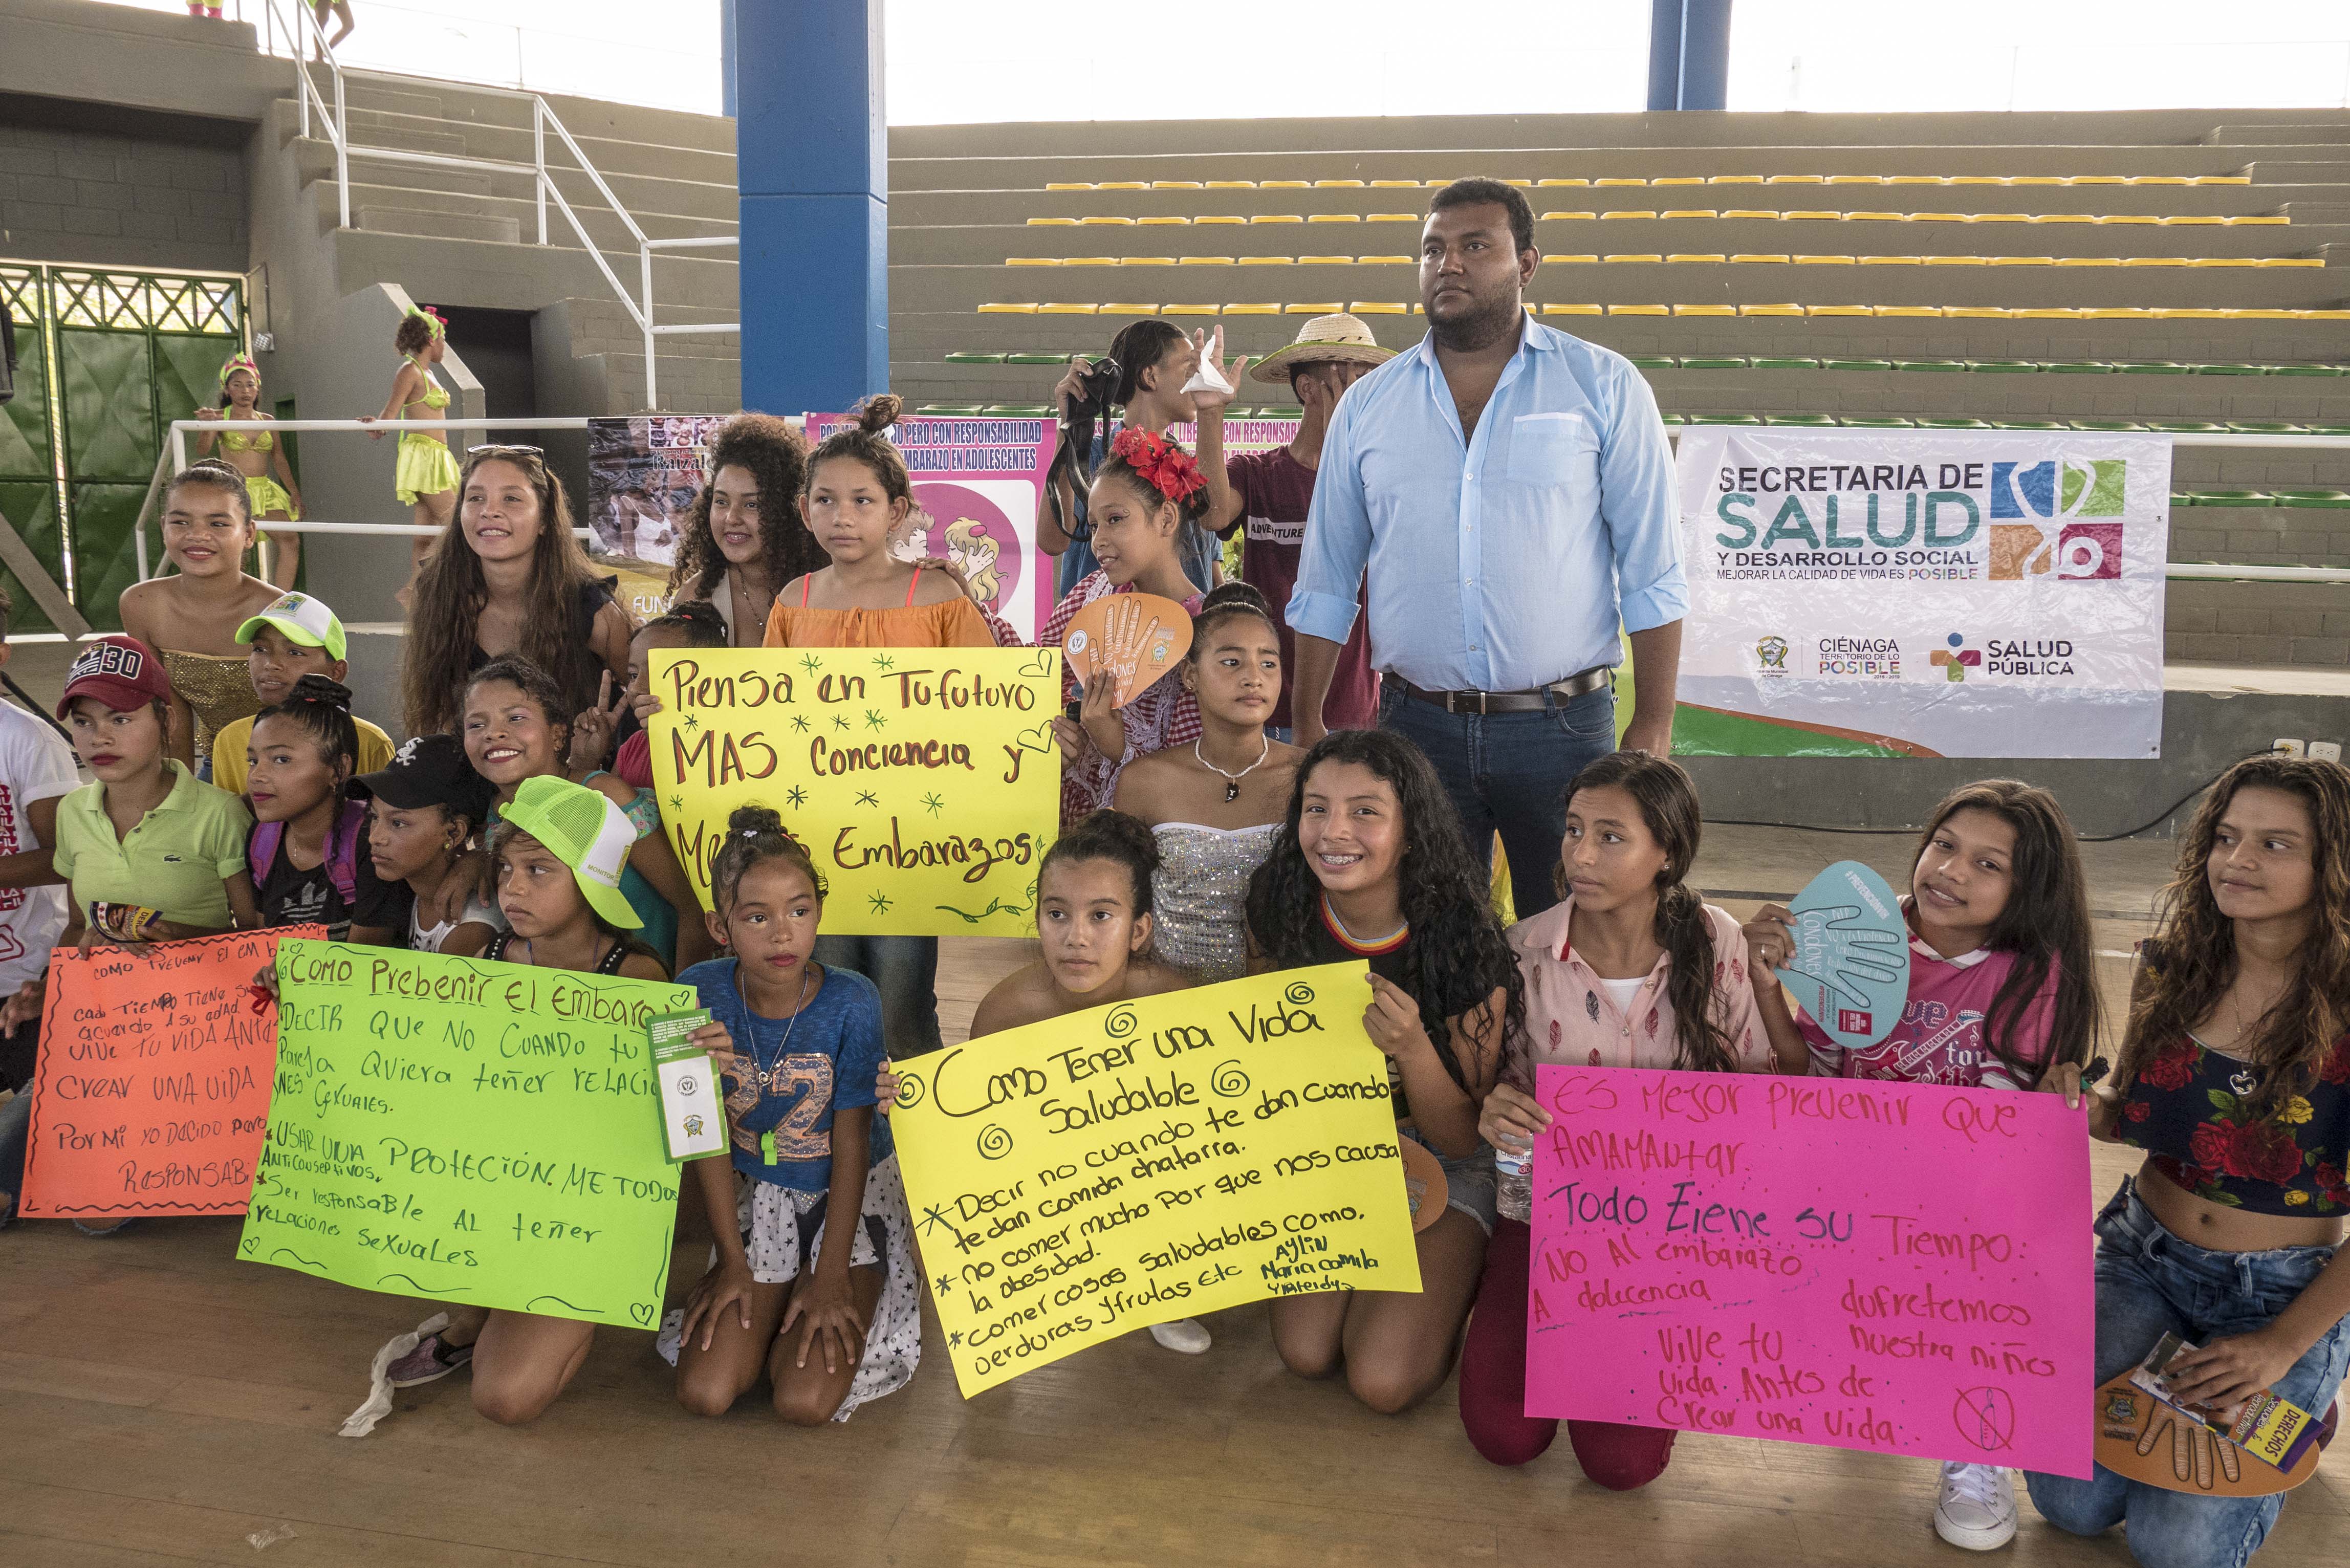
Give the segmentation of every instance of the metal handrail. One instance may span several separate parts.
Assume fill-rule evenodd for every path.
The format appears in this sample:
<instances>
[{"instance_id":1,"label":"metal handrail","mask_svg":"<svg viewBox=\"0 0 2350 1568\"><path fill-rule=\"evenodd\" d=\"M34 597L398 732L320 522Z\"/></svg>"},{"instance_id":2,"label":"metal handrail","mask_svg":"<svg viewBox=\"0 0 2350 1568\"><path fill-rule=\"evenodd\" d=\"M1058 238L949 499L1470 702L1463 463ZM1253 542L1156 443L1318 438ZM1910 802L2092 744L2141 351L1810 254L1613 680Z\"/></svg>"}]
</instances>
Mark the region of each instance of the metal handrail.
<instances>
[{"instance_id":1,"label":"metal handrail","mask_svg":"<svg viewBox=\"0 0 2350 1568\"><path fill-rule=\"evenodd\" d=\"M529 91L468 83L465 89L532 104L533 161L526 163L391 148L359 147L359 155L371 160L487 172L526 173L533 177L536 213L536 244L548 245L547 202L550 195L585 251L642 336L647 408L658 408L657 338L665 336L719 335L740 331L740 323L656 325L651 261L654 250L733 246L740 241L732 235L650 240L543 96ZM297 22L287 30L302 89L298 96L301 136L309 138L313 99L335 151L339 228L350 228L349 152L345 81L348 75L390 82L411 80L387 73L344 68L337 60L312 11L300 0L292 0ZM640 300L631 296L554 179L546 157L549 127L638 246ZM331 109L311 77L303 45L312 44L330 72L334 91ZM281 0L265 0L269 48L274 54Z\"/></svg>"}]
</instances>

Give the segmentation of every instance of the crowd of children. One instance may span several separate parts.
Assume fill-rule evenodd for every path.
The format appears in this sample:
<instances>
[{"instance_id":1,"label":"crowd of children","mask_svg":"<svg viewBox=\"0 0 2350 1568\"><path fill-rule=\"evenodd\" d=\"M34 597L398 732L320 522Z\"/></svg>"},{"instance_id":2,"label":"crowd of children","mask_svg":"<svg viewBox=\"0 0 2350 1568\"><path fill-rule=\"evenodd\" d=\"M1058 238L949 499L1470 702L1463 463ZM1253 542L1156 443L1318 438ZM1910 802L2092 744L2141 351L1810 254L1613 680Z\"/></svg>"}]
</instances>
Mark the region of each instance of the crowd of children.
<instances>
[{"instance_id":1,"label":"crowd of children","mask_svg":"<svg viewBox=\"0 0 2350 1568\"><path fill-rule=\"evenodd\" d=\"M1496 914L1483 846L1470 844L1427 758L1392 732L1338 727L1305 751L1282 739L1283 622L1255 587L1198 581L1187 543L1209 510L1244 511L1165 435L1136 426L1111 438L1084 498L1090 560L1043 628L1048 645L1090 601L1138 590L1183 602L1195 617L1185 661L1119 708L1102 681L1066 691L1063 830L1038 869L1035 956L980 1002L972 1039L1156 992L1290 967L1363 961L1365 1029L1384 1056L1397 1128L1441 1167L1443 1212L1416 1234L1421 1290L1287 1295L1269 1306L1271 1350L1296 1376L1337 1378L1371 1410L1406 1411L1458 1375L1460 1420L1479 1454L1523 1466L1553 1444L1558 1424L1524 1415L1529 1148L1551 1119L1532 1094L1537 1064L1837 1075L2085 1097L2095 1135L2146 1149L2146 1165L2098 1219L2096 1376L2114 1376L2167 1328L2205 1344L2181 1363L2192 1386L2222 1401L2270 1386L2312 1411L2332 1403L2350 1354L2350 1266L2335 1260L2350 1192L2350 774L2334 763L2256 758L2219 780L2193 817L2107 1073L2085 879L2071 825L2045 790L1993 779L1952 793L1918 839L1904 899L1911 980L1899 1023L1877 1045L1850 1050L1786 1002L1791 915L1769 904L1743 925L1691 888L1701 814L1690 776L1669 760L1620 751L1566 780L1555 906L1507 929ZM124 632L83 645L49 723L0 704L0 1065L19 1093L0 1110L0 1215L19 1189L46 953L57 945L154 942L237 929L320 922L338 940L691 985L712 1019L694 1037L720 1065L732 1147L689 1179L716 1236L706 1271L659 1335L685 1408L719 1417L764 1381L784 1418L816 1427L904 1386L920 1362L920 1271L889 1123L897 1059L939 1048L936 939L825 932L826 878L775 808L736 810L709 867L715 910L703 913L661 828L645 748L649 656L671 647L989 647L1003 636L949 575L891 556L913 498L887 397L812 450L783 421L744 414L727 428L679 557L674 608L636 628L577 547L562 483L530 447L402 450L401 493L440 523L408 610L402 742L351 711L345 629L326 604L243 572L257 523L299 504L251 463L196 462L164 494L168 575L125 592ZM513 1311L459 1311L389 1369L400 1387L469 1367L476 1408L500 1423L538 1417L585 1362L592 1325ZM2042 1514L2081 1534L2124 1523L2142 1562L2241 1563L2276 1517L2280 1498L2189 1498L2097 1471L2093 1480L2027 1477ZM2012 1472L1945 1464L1933 1524L1953 1544L1987 1550L2016 1532ZM1571 1420L1575 1459L1602 1486L1638 1488L1669 1465L1673 1430ZM432 403L437 322L414 317L389 412ZM1208 1351L1208 1330L1188 1319L1152 1330L1172 1350ZM241 414L258 393L249 364L231 363L223 383Z\"/></svg>"}]
</instances>

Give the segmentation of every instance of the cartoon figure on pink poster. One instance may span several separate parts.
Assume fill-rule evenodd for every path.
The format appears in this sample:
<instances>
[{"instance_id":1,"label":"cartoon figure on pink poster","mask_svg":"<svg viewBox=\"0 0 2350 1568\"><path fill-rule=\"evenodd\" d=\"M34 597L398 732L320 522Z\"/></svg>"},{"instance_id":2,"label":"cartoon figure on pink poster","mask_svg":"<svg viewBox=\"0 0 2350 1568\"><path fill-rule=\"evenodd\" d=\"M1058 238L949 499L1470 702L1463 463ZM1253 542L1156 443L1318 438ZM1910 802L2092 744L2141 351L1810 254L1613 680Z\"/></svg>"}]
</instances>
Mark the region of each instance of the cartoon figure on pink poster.
<instances>
[{"instance_id":1,"label":"cartoon figure on pink poster","mask_svg":"<svg viewBox=\"0 0 2350 1568\"><path fill-rule=\"evenodd\" d=\"M940 558L949 561L962 576L973 599L983 608L1017 624L1019 619L1014 594L1024 576L1023 547L1019 535L996 500L968 484L917 479L913 484L916 510L892 553L903 559Z\"/></svg>"}]
</instances>

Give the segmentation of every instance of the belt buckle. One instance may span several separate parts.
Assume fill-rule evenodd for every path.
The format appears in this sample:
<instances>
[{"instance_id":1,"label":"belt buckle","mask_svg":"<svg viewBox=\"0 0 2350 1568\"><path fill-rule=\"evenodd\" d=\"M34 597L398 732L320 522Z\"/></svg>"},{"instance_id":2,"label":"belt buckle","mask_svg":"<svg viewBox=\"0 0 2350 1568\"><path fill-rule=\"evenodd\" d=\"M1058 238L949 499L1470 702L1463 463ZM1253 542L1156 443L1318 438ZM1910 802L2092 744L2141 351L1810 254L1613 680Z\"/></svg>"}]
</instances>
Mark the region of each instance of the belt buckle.
<instances>
[{"instance_id":1,"label":"belt buckle","mask_svg":"<svg viewBox=\"0 0 2350 1568\"><path fill-rule=\"evenodd\" d=\"M1469 698L1473 698L1475 705L1473 709L1463 707L1455 707L1455 712L1472 713L1477 716L1488 716L1488 693L1480 690L1471 692L1454 693L1454 700L1456 703Z\"/></svg>"}]
</instances>

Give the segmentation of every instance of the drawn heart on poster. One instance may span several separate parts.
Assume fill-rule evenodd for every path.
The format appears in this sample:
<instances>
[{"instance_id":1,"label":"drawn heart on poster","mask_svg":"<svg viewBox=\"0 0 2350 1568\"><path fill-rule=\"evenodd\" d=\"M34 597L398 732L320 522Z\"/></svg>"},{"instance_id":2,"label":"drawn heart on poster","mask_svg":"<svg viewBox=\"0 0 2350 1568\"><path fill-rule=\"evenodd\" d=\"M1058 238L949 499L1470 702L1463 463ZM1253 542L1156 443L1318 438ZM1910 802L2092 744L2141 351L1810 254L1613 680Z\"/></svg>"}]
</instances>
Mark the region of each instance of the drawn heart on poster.
<instances>
[{"instance_id":1,"label":"drawn heart on poster","mask_svg":"<svg viewBox=\"0 0 2350 1568\"><path fill-rule=\"evenodd\" d=\"M1189 650L1191 634L1190 615L1180 603L1153 595L1133 593L1106 596L1078 609L1069 621L1063 647L1073 673L1081 685L1089 684L1097 670L1115 682L1112 707L1122 707L1165 675Z\"/></svg>"},{"instance_id":2,"label":"drawn heart on poster","mask_svg":"<svg viewBox=\"0 0 2350 1568\"><path fill-rule=\"evenodd\" d=\"M1051 724L1047 722L1018 733L1014 739L1022 749L1048 754L1053 749L1054 740Z\"/></svg>"},{"instance_id":3,"label":"drawn heart on poster","mask_svg":"<svg viewBox=\"0 0 2350 1568\"><path fill-rule=\"evenodd\" d=\"M650 1327L658 1307L655 1303L633 1303L629 1305L631 1316L640 1326Z\"/></svg>"}]
</instances>

